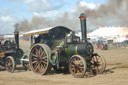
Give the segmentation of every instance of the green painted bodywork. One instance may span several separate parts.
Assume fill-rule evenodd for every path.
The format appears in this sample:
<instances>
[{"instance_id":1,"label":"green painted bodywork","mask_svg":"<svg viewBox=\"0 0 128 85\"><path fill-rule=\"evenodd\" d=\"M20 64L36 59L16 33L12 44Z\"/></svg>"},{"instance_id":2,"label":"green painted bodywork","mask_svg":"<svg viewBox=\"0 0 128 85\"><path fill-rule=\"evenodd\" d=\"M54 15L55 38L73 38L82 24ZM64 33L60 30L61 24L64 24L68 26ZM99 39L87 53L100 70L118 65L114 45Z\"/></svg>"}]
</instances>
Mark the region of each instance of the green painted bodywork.
<instances>
[{"instance_id":1,"label":"green painted bodywork","mask_svg":"<svg viewBox=\"0 0 128 85\"><path fill-rule=\"evenodd\" d=\"M51 55L49 59L52 64L52 65L56 65L58 69L59 67L60 66L65 66L68 61L69 61L70 57L74 55L78 55L77 52L77 45L79 44L67 44L65 40L55 40L54 42L53 40L52 51L53 52L58 52L54 55ZM81 56L86 60L87 66L91 66L89 64L91 63L89 62L91 57L89 56ZM53 59L54 56L56 56L56 59Z\"/></svg>"},{"instance_id":2,"label":"green painted bodywork","mask_svg":"<svg viewBox=\"0 0 128 85\"><path fill-rule=\"evenodd\" d=\"M66 44L65 40L57 40L53 42L53 48L52 46L53 50L58 47L62 47L63 49L63 53L61 50L62 53L61 54L65 56L70 56L73 55L77 54L77 49L76 48L77 44L69 44L66 48ZM65 54L66 54L67 55L65 55Z\"/></svg>"},{"instance_id":3,"label":"green painted bodywork","mask_svg":"<svg viewBox=\"0 0 128 85\"><path fill-rule=\"evenodd\" d=\"M52 48L56 48L58 46L62 46L62 47L66 45L66 44L65 40L55 40L54 39Z\"/></svg>"},{"instance_id":4,"label":"green painted bodywork","mask_svg":"<svg viewBox=\"0 0 128 85\"><path fill-rule=\"evenodd\" d=\"M58 53L57 51L53 51L51 54L51 57L50 55L49 59L52 64L52 65L56 65L59 64Z\"/></svg>"},{"instance_id":5,"label":"green painted bodywork","mask_svg":"<svg viewBox=\"0 0 128 85\"><path fill-rule=\"evenodd\" d=\"M67 49L67 55L69 55L69 56L77 54L77 49L76 48L77 44L72 44L68 46Z\"/></svg>"},{"instance_id":6,"label":"green painted bodywork","mask_svg":"<svg viewBox=\"0 0 128 85\"><path fill-rule=\"evenodd\" d=\"M62 40L55 40L53 41L52 50L55 50L52 52L56 51L57 53L57 54L51 56L50 58L50 62L54 65L58 65L60 61L61 62L67 62L69 58L69 54L68 56L65 49L66 49L66 42L63 38ZM51 59L53 58L51 57L56 56L56 59L54 60ZM58 55L58 56L57 57L57 55Z\"/></svg>"},{"instance_id":7,"label":"green painted bodywork","mask_svg":"<svg viewBox=\"0 0 128 85\"><path fill-rule=\"evenodd\" d=\"M65 53L67 52L63 51L60 53L59 61L62 62L66 62L69 58L70 56Z\"/></svg>"},{"instance_id":8,"label":"green painted bodywork","mask_svg":"<svg viewBox=\"0 0 128 85\"><path fill-rule=\"evenodd\" d=\"M66 44L65 40L55 40L53 41L52 50L52 54L49 59L52 64L53 65L57 65L57 67L59 67L59 63L64 62L66 62L67 61L69 56L67 56L67 54L65 52L65 48ZM54 60L53 57L56 56L56 57Z\"/></svg>"},{"instance_id":9,"label":"green painted bodywork","mask_svg":"<svg viewBox=\"0 0 128 85\"><path fill-rule=\"evenodd\" d=\"M55 40L53 41L52 50L55 50L51 52L56 52L55 51L58 53L54 55L50 55L52 56L49 58L51 63L53 64L51 65L57 65L62 62L66 62L65 63L69 60L71 56L77 54L76 52L76 48L77 44L69 44L67 45L65 40L61 39L63 40ZM53 61L53 56L56 56L56 59L54 60ZM54 54L55 53L53 53L53 54ZM58 55L58 56L57 57L57 55ZM57 61L57 59L58 59L58 60Z\"/></svg>"}]
</instances>

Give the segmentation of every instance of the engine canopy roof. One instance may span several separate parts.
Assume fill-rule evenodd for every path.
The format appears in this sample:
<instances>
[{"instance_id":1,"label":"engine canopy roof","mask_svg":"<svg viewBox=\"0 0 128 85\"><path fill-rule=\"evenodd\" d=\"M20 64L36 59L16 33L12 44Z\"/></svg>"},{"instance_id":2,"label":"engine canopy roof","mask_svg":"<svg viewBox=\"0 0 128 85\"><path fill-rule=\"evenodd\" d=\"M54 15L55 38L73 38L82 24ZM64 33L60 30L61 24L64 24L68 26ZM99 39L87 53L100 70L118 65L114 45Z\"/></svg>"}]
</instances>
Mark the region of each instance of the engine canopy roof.
<instances>
[{"instance_id":1,"label":"engine canopy roof","mask_svg":"<svg viewBox=\"0 0 128 85\"><path fill-rule=\"evenodd\" d=\"M73 31L72 30L66 27L62 26L55 26L57 27L52 27L48 28L35 30L24 33L23 36L30 36L42 34L47 34L52 35L61 33L65 33L66 34L71 32L69 31Z\"/></svg>"}]
</instances>

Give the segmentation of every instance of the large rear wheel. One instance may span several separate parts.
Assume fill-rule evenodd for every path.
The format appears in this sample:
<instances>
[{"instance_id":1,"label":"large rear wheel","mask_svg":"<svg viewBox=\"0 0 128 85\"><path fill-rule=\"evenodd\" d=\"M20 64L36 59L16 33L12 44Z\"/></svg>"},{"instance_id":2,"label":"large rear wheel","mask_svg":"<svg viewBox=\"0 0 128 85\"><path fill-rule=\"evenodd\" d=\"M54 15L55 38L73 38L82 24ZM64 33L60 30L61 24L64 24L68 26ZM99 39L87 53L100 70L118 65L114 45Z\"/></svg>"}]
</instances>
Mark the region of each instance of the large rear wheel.
<instances>
[{"instance_id":1,"label":"large rear wheel","mask_svg":"<svg viewBox=\"0 0 128 85\"><path fill-rule=\"evenodd\" d=\"M52 67L50 62L49 61L49 57L51 54L51 49L45 44L37 44L33 46L31 50L29 58L29 62L31 69L34 73L40 74L44 74L42 75L49 73L50 69L51 71L51 67Z\"/></svg>"},{"instance_id":2,"label":"large rear wheel","mask_svg":"<svg viewBox=\"0 0 128 85\"><path fill-rule=\"evenodd\" d=\"M80 78L84 77L86 71L86 67L87 68L85 59L79 55L75 55L71 57L69 63L69 70L72 75L76 78Z\"/></svg>"}]
</instances>

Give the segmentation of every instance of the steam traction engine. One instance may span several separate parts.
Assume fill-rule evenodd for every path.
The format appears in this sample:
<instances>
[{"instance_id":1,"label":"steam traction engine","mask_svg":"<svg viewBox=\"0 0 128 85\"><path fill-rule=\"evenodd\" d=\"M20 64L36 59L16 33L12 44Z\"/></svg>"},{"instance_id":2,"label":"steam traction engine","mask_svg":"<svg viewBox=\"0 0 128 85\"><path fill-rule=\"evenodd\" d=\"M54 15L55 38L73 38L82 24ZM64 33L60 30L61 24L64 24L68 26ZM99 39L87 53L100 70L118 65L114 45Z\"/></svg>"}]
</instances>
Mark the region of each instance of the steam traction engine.
<instances>
[{"instance_id":1,"label":"steam traction engine","mask_svg":"<svg viewBox=\"0 0 128 85\"><path fill-rule=\"evenodd\" d=\"M3 43L5 44L0 45L0 64L1 66L5 66L7 71L10 72L14 72L14 70L17 64L20 64L20 59L22 58L23 54L23 50L19 48L19 33L18 32L14 32L15 38L15 43L13 40L12 42L9 40L7 40Z\"/></svg>"},{"instance_id":2,"label":"steam traction engine","mask_svg":"<svg viewBox=\"0 0 128 85\"><path fill-rule=\"evenodd\" d=\"M105 69L106 65L103 56L99 56L97 53L93 53L94 51L92 44L87 41L86 30L86 18L84 14L81 14L79 18L80 18L82 35L82 40L81 42L80 37L76 36L74 32L71 30L65 27L59 26L51 28L41 30L33 31L29 32L24 34L24 36L31 36L31 49L29 57L29 63L32 71L38 74L42 74L43 75L49 73L52 67L57 70L63 70L67 68L68 68L70 73L75 77L79 78L80 77L84 77L85 73L88 71L93 72L91 73L98 74L103 73L103 72ZM34 35L36 35L39 34L39 36L35 38L33 38ZM35 39L35 43L33 40Z\"/></svg>"}]
</instances>

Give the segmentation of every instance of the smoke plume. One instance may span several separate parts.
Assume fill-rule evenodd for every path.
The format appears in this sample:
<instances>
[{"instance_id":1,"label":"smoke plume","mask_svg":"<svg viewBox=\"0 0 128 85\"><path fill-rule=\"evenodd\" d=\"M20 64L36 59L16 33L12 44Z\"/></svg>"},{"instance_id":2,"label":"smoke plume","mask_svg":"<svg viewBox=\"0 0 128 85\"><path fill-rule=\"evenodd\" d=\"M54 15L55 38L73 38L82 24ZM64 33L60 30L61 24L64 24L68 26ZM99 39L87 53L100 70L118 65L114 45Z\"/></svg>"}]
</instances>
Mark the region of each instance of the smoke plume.
<instances>
[{"instance_id":1,"label":"smoke plume","mask_svg":"<svg viewBox=\"0 0 128 85\"><path fill-rule=\"evenodd\" d=\"M76 6L74 11L72 12L69 11L73 9L70 9L65 12L66 13L61 13L62 15L53 19L48 19L45 17L43 17L35 15L32 18L31 22L28 22L28 20L24 20L19 23L18 26L15 26L15 31L20 31L24 32L29 31L35 29L39 29L40 27L42 28L58 26L64 26L69 28L73 30L78 30L78 28L80 28L79 20L78 16L79 18L80 13L84 12L87 17L87 28L90 30L98 28L100 26L128 26L128 21L127 17L128 11L128 0L108 0L106 4L102 4L98 5L93 9L87 7L86 4L84 6L80 4L81 2L79 1L77 6Z\"/></svg>"},{"instance_id":2,"label":"smoke plume","mask_svg":"<svg viewBox=\"0 0 128 85\"><path fill-rule=\"evenodd\" d=\"M91 20L90 23L91 24L95 26L128 26L128 19L126 18L128 13L128 0L108 0L107 4L103 4L99 5L96 9L86 9L85 7L85 12L84 12L89 19Z\"/></svg>"}]
</instances>

